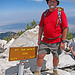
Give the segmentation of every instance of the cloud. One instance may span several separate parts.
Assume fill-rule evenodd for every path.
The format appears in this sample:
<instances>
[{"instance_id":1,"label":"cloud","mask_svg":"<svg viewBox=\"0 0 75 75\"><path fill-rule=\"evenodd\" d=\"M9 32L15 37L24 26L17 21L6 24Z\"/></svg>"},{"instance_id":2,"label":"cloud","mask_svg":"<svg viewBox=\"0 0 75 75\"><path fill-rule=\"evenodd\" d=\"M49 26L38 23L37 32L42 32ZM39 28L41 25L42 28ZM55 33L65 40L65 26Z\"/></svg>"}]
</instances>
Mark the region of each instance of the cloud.
<instances>
[{"instance_id":1,"label":"cloud","mask_svg":"<svg viewBox=\"0 0 75 75\"><path fill-rule=\"evenodd\" d=\"M70 31L71 32L75 33L75 25L72 24L68 24Z\"/></svg>"},{"instance_id":2,"label":"cloud","mask_svg":"<svg viewBox=\"0 0 75 75\"><path fill-rule=\"evenodd\" d=\"M75 9L70 9L65 11L67 16L75 17Z\"/></svg>"},{"instance_id":3,"label":"cloud","mask_svg":"<svg viewBox=\"0 0 75 75\"><path fill-rule=\"evenodd\" d=\"M71 2L75 2L75 0L58 0L60 1ZM44 1L42 0L32 0L35 1Z\"/></svg>"},{"instance_id":4,"label":"cloud","mask_svg":"<svg viewBox=\"0 0 75 75\"><path fill-rule=\"evenodd\" d=\"M71 2L75 2L75 0L61 0L59 1Z\"/></svg>"},{"instance_id":5,"label":"cloud","mask_svg":"<svg viewBox=\"0 0 75 75\"><path fill-rule=\"evenodd\" d=\"M44 0L32 0L34 1L38 1L39 2Z\"/></svg>"}]
</instances>

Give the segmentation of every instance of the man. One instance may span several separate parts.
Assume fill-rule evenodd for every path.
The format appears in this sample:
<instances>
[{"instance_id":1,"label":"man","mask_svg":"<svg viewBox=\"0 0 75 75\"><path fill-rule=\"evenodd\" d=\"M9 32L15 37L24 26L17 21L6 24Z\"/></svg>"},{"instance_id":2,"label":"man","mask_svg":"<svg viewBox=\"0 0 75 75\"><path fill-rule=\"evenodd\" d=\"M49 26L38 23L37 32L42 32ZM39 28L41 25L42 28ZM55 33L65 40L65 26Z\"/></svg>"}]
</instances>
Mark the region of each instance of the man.
<instances>
[{"instance_id":1,"label":"man","mask_svg":"<svg viewBox=\"0 0 75 75\"><path fill-rule=\"evenodd\" d=\"M71 54L70 54L75 61L75 39L73 39L73 41L70 45L69 47L71 51Z\"/></svg>"},{"instance_id":2,"label":"man","mask_svg":"<svg viewBox=\"0 0 75 75\"><path fill-rule=\"evenodd\" d=\"M45 59L43 59L46 54L49 54L49 51L51 51L53 55L53 69L54 75L58 75L57 68L59 61L59 54L62 52L58 49L64 49L65 45L65 42L67 34L67 27L68 27L67 23L67 19L65 14L64 11L61 11L61 16L62 24L61 24L59 19L58 24L59 25L56 25L58 16L58 10L56 6L59 5L59 0L46 0L47 3L49 7L49 9L46 14L45 19L44 18L44 13L46 12L43 13L40 21L39 28L38 43L39 47L37 61L37 68L34 73L34 75L41 75L41 72L40 71L43 64L43 60ZM44 35L43 40L41 40L42 34ZM61 35L62 33L62 38L60 37Z\"/></svg>"}]
</instances>

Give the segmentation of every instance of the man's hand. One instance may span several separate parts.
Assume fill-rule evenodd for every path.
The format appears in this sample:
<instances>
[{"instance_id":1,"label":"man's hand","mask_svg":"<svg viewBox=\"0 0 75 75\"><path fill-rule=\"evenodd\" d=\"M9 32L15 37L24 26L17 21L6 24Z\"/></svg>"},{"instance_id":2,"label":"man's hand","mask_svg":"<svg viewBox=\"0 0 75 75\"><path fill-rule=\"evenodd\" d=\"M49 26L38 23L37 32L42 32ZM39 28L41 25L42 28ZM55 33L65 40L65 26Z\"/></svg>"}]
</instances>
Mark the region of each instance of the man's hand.
<instances>
[{"instance_id":1,"label":"man's hand","mask_svg":"<svg viewBox=\"0 0 75 75\"><path fill-rule=\"evenodd\" d=\"M61 50L65 49L65 43L61 42L60 44L60 48Z\"/></svg>"},{"instance_id":2,"label":"man's hand","mask_svg":"<svg viewBox=\"0 0 75 75\"><path fill-rule=\"evenodd\" d=\"M39 31L38 38L38 45L40 45L41 41L41 39L43 31L43 27L39 27Z\"/></svg>"},{"instance_id":3,"label":"man's hand","mask_svg":"<svg viewBox=\"0 0 75 75\"><path fill-rule=\"evenodd\" d=\"M40 45L41 41L42 40L38 40L38 45Z\"/></svg>"}]
</instances>

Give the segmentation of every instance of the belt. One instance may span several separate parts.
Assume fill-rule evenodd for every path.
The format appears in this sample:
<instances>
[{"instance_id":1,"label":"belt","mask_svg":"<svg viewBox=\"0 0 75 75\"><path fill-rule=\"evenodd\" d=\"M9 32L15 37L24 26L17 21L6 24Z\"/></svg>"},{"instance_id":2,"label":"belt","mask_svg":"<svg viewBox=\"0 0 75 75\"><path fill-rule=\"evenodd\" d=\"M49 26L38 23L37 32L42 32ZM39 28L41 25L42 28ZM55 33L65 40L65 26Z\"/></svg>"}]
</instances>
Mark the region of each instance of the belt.
<instances>
[{"instance_id":1,"label":"belt","mask_svg":"<svg viewBox=\"0 0 75 75\"><path fill-rule=\"evenodd\" d=\"M46 39L53 40L59 38L61 38L61 34L60 36L53 38L48 38L44 36Z\"/></svg>"}]
</instances>

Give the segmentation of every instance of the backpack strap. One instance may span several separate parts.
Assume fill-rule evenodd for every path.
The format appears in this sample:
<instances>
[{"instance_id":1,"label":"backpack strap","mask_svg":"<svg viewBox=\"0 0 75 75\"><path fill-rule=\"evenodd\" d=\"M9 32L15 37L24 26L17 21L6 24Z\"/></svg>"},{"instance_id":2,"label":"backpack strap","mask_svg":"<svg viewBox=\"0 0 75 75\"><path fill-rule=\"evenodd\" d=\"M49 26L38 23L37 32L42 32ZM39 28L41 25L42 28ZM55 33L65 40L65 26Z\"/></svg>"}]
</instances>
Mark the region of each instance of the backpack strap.
<instances>
[{"instance_id":1,"label":"backpack strap","mask_svg":"<svg viewBox=\"0 0 75 75\"><path fill-rule=\"evenodd\" d=\"M60 19L60 23L62 23L61 16L61 11L63 10L64 12L64 9L60 7L58 7L58 16L56 26L59 26L59 23L58 23Z\"/></svg>"},{"instance_id":2,"label":"backpack strap","mask_svg":"<svg viewBox=\"0 0 75 75\"><path fill-rule=\"evenodd\" d=\"M56 26L59 26L59 23L58 23L60 19L60 23L62 23L61 17L61 13L62 9L63 11L65 10L61 7L58 7L58 16ZM44 16L43 16L45 20L45 17L49 9L47 9L44 13Z\"/></svg>"},{"instance_id":3,"label":"backpack strap","mask_svg":"<svg viewBox=\"0 0 75 75\"><path fill-rule=\"evenodd\" d=\"M44 13L44 20L45 18L45 17L49 9L47 9Z\"/></svg>"},{"instance_id":4,"label":"backpack strap","mask_svg":"<svg viewBox=\"0 0 75 75\"><path fill-rule=\"evenodd\" d=\"M62 23L61 18L61 10L63 9L58 8L58 19L60 19L60 23Z\"/></svg>"}]
</instances>

